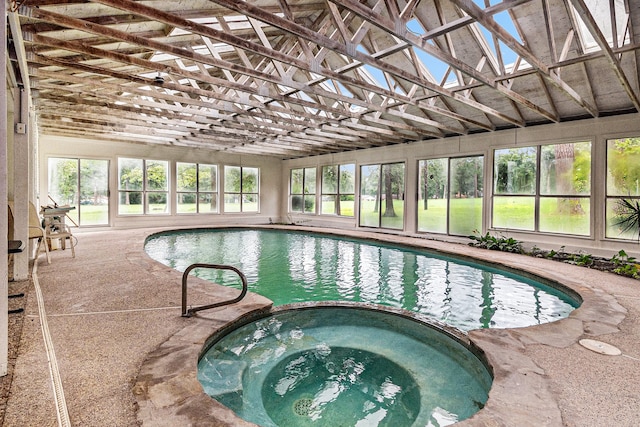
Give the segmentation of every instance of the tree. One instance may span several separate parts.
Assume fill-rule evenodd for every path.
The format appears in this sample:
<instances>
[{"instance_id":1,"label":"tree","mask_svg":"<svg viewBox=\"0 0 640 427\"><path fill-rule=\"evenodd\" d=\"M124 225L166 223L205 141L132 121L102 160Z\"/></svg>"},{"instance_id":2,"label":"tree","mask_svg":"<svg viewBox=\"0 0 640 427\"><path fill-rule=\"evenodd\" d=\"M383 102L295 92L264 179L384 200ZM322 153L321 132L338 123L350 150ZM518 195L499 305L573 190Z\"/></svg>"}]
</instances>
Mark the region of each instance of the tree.
<instances>
[{"instance_id":1,"label":"tree","mask_svg":"<svg viewBox=\"0 0 640 427\"><path fill-rule=\"evenodd\" d=\"M447 159L433 159L431 160L421 161L420 164L421 169L420 171L421 181L419 190L423 193L418 197L423 199L423 208L424 210L428 209L428 198L442 198L447 197L445 193L447 180L446 171Z\"/></svg>"},{"instance_id":2,"label":"tree","mask_svg":"<svg viewBox=\"0 0 640 427\"><path fill-rule=\"evenodd\" d=\"M608 150L608 171L612 179L617 194L625 196L636 195L640 195L640 138L627 138L613 141L613 149ZM609 193L614 192L609 189Z\"/></svg>"},{"instance_id":3,"label":"tree","mask_svg":"<svg viewBox=\"0 0 640 427\"><path fill-rule=\"evenodd\" d=\"M190 163L183 163L178 165L176 178L178 195L181 203L195 203L195 191L197 191L197 173L196 164Z\"/></svg>"},{"instance_id":4,"label":"tree","mask_svg":"<svg viewBox=\"0 0 640 427\"><path fill-rule=\"evenodd\" d=\"M453 177L452 175L452 192L458 196L456 197L479 197L482 190L482 157L469 157L467 158L455 159L452 162Z\"/></svg>"},{"instance_id":5,"label":"tree","mask_svg":"<svg viewBox=\"0 0 640 427\"><path fill-rule=\"evenodd\" d=\"M385 191L385 208L384 217L396 217L393 202L393 186L392 173L390 165L384 165L383 168L384 185Z\"/></svg>"},{"instance_id":6,"label":"tree","mask_svg":"<svg viewBox=\"0 0 640 427\"><path fill-rule=\"evenodd\" d=\"M100 204L100 197L106 197L106 193L107 187L104 186L109 182L107 181L108 173L107 163L103 160L81 159L80 162L80 201L91 199L94 205Z\"/></svg>"},{"instance_id":7,"label":"tree","mask_svg":"<svg viewBox=\"0 0 640 427\"><path fill-rule=\"evenodd\" d=\"M146 166L146 172L147 190L165 190L168 188L167 181L168 176L167 171L167 162L147 161Z\"/></svg>"},{"instance_id":8,"label":"tree","mask_svg":"<svg viewBox=\"0 0 640 427\"><path fill-rule=\"evenodd\" d=\"M495 181L495 189L497 194L533 194L535 190L536 166L536 150L532 147L515 149L499 150L496 152Z\"/></svg>"},{"instance_id":9,"label":"tree","mask_svg":"<svg viewBox=\"0 0 640 427\"><path fill-rule=\"evenodd\" d=\"M330 166L324 166L322 170L322 192L328 194L332 194L337 192L338 188L338 165L332 165Z\"/></svg>"},{"instance_id":10,"label":"tree","mask_svg":"<svg viewBox=\"0 0 640 427\"><path fill-rule=\"evenodd\" d=\"M354 171L350 170L348 166L340 166L340 172L339 189L340 193L347 194L353 193L355 190L355 178ZM353 168L353 164L349 167Z\"/></svg>"},{"instance_id":11,"label":"tree","mask_svg":"<svg viewBox=\"0 0 640 427\"><path fill-rule=\"evenodd\" d=\"M396 217L394 206L394 200L397 199L402 200L404 195L404 163L397 163L391 164L382 165L383 173L383 183L385 194L385 208L384 217Z\"/></svg>"},{"instance_id":12,"label":"tree","mask_svg":"<svg viewBox=\"0 0 640 427\"><path fill-rule=\"evenodd\" d=\"M591 157L591 144L587 143L556 144L542 148L541 194L562 196L557 198L557 208L558 213L579 214L585 214L582 206L580 197L568 197L590 193Z\"/></svg>"},{"instance_id":13,"label":"tree","mask_svg":"<svg viewBox=\"0 0 640 427\"><path fill-rule=\"evenodd\" d=\"M52 196L58 204L74 204L78 182L78 160L74 159L55 159L54 168L52 171L50 187L56 191Z\"/></svg>"},{"instance_id":14,"label":"tree","mask_svg":"<svg viewBox=\"0 0 640 427\"><path fill-rule=\"evenodd\" d=\"M131 196L131 190L142 190L143 186L143 178L142 161L135 161L131 162L123 161L120 167L120 188L125 191L125 200L122 202L127 205L132 203L137 204L142 204L139 194Z\"/></svg>"}]
</instances>

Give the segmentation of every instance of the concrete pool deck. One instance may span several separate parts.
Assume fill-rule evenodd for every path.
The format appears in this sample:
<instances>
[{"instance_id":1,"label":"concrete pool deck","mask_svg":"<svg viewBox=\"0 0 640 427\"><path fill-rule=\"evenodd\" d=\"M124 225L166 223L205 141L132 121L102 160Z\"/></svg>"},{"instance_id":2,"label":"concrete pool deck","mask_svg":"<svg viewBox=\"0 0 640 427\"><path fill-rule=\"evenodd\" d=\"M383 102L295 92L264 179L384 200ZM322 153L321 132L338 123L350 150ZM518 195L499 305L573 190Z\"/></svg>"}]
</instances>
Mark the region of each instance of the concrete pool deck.
<instances>
[{"instance_id":1,"label":"concrete pool deck","mask_svg":"<svg viewBox=\"0 0 640 427\"><path fill-rule=\"evenodd\" d=\"M81 426L236 426L251 425L203 394L195 377L196 359L205 339L217 328L242 314L271 305L267 299L251 294L238 305L202 312L194 318L180 318L180 273L149 259L142 249L146 236L161 229L140 229L79 232L75 260L68 251L53 251L50 266L41 255L35 272L45 309L38 308L38 293L33 283L28 288L24 302L25 313L4 420L4 426L58 426L58 407L66 407L70 424ZM564 283L581 294L585 303L568 318L549 324L517 329L472 331L469 336L487 355L496 376L486 407L475 416L457 426L637 426L640 415L640 340L640 281L553 261L422 239L341 230L337 233L410 244L476 258L528 271ZM190 304L209 303L232 296L237 291L193 280L189 292ZM621 356L606 356L584 348L577 342L587 337L619 347ZM65 404L54 398L50 367L57 367ZM42 323L49 333L43 335Z\"/></svg>"}]
</instances>

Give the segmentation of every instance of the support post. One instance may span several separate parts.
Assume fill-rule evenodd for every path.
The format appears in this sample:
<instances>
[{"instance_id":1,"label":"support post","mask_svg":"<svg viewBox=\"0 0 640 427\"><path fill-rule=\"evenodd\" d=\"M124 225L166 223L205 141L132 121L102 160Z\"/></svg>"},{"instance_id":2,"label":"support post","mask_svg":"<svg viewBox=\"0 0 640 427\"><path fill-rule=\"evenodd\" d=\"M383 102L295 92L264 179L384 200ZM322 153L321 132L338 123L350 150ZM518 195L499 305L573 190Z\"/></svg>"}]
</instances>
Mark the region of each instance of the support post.
<instances>
[{"instance_id":1,"label":"support post","mask_svg":"<svg viewBox=\"0 0 640 427\"><path fill-rule=\"evenodd\" d=\"M7 53L6 49L7 31L7 10L10 1L2 1L2 21L0 27L0 40L4 41L0 56L0 136L1 140L0 147L0 232L0 252L4 257L4 261L0 263L0 376L5 376L8 372L8 250L7 235L8 237L7 172L8 163L7 148L9 135L7 121L8 117L7 101L13 97L7 95Z\"/></svg>"}]
</instances>

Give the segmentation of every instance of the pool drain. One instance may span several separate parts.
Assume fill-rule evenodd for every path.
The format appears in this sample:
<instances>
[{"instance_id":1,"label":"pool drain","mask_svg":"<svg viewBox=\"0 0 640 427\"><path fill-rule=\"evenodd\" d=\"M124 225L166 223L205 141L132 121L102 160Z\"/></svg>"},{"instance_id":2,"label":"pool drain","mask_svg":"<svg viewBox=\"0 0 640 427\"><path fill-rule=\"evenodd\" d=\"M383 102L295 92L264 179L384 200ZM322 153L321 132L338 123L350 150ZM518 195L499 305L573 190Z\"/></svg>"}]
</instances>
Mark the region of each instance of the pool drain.
<instances>
[{"instance_id":1,"label":"pool drain","mask_svg":"<svg viewBox=\"0 0 640 427\"><path fill-rule=\"evenodd\" d=\"M299 416L303 416L308 417L311 411L311 407L314 399L308 398L301 398L294 402L293 409L294 413Z\"/></svg>"}]
</instances>

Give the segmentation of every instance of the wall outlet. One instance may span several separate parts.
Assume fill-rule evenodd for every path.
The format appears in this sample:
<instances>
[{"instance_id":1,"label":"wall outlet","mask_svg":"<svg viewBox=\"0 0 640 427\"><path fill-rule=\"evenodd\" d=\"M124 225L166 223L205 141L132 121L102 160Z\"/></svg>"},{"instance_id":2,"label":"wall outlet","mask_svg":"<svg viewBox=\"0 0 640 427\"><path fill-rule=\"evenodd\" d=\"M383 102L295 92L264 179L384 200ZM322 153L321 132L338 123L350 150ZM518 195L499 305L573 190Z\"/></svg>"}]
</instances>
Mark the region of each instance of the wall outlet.
<instances>
[{"instance_id":1,"label":"wall outlet","mask_svg":"<svg viewBox=\"0 0 640 427\"><path fill-rule=\"evenodd\" d=\"M24 123L16 123L15 128L15 132L19 134L25 134L26 132L26 124Z\"/></svg>"}]
</instances>

